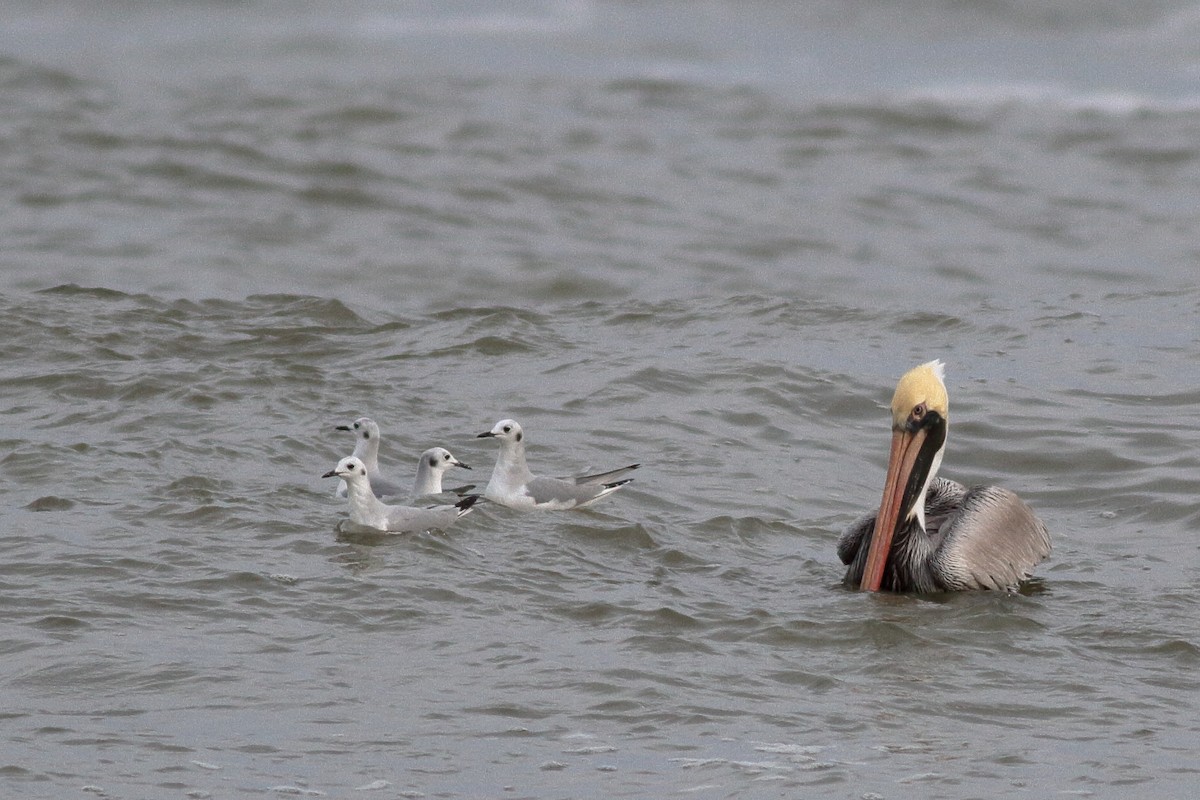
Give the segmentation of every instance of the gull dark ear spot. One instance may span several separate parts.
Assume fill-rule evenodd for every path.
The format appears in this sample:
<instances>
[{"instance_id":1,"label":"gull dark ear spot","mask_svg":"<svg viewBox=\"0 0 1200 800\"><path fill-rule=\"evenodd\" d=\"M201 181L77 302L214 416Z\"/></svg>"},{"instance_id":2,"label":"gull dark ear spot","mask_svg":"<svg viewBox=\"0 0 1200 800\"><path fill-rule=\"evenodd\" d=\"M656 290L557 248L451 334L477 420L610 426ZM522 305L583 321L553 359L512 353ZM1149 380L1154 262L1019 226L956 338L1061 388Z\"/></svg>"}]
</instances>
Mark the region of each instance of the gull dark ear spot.
<instances>
[{"instance_id":1,"label":"gull dark ear spot","mask_svg":"<svg viewBox=\"0 0 1200 800\"><path fill-rule=\"evenodd\" d=\"M367 473L365 467L360 469L360 474L364 476L366 476Z\"/></svg>"},{"instance_id":2,"label":"gull dark ear spot","mask_svg":"<svg viewBox=\"0 0 1200 800\"><path fill-rule=\"evenodd\" d=\"M437 460L436 456L432 456L431 458L430 456L429 462L430 466L436 467L437 465Z\"/></svg>"},{"instance_id":3,"label":"gull dark ear spot","mask_svg":"<svg viewBox=\"0 0 1200 800\"><path fill-rule=\"evenodd\" d=\"M522 441L523 435L520 431L516 435L516 441L518 442Z\"/></svg>"},{"instance_id":4,"label":"gull dark ear spot","mask_svg":"<svg viewBox=\"0 0 1200 800\"><path fill-rule=\"evenodd\" d=\"M364 429L363 434L363 438L369 440L370 438L370 432Z\"/></svg>"}]
</instances>

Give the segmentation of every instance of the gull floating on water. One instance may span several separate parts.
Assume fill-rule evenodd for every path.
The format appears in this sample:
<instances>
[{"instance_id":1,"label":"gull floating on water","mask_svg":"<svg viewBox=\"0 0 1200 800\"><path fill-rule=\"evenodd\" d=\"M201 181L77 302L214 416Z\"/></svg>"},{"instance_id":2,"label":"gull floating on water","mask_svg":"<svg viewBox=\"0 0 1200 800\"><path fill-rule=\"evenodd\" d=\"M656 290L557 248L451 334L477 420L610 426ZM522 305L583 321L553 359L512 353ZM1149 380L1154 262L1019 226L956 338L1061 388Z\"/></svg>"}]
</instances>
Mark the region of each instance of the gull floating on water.
<instances>
[{"instance_id":1,"label":"gull floating on water","mask_svg":"<svg viewBox=\"0 0 1200 800\"><path fill-rule=\"evenodd\" d=\"M353 432L356 438L356 442L352 455L364 464L373 490L378 497L396 496L402 494L403 490L400 485L387 479L381 474L378 458L380 446L380 428L374 420L366 416L356 419L351 425L340 425L335 429ZM338 485L335 496L342 497L347 496L347 483L343 480Z\"/></svg>"},{"instance_id":2,"label":"gull floating on water","mask_svg":"<svg viewBox=\"0 0 1200 800\"><path fill-rule=\"evenodd\" d=\"M447 529L460 517L470 512L472 507L479 500L479 495L468 495L455 505L439 505L426 508L385 504L378 499L372 490L369 473L364 462L354 455L342 459L334 469L326 473L322 477L337 477L346 482L348 489L350 519L355 524L389 532L414 532Z\"/></svg>"},{"instance_id":3,"label":"gull floating on water","mask_svg":"<svg viewBox=\"0 0 1200 800\"><path fill-rule=\"evenodd\" d=\"M935 477L943 457L948 428L948 397L944 382L944 365L934 360L910 370L899 381L891 405L893 436L884 492L878 514L869 514L852 524L840 537L837 550L841 561L848 565L845 584L872 591L926 592L1013 588L1028 576L1030 570L1048 556L1051 546L1046 526L1018 496L1007 489L991 486L967 488L956 482Z\"/></svg>"},{"instance_id":4,"label":"gull floating on water","mask_svg":"<svg viewBox=\"0 0 1200 800\"><path fill-rule=\"evenodd\" d=\"M405 494L399 484L382 476L378 459L381 440L379 425L370 417L360 417L349 425L340 425L335 429L353 432L356 438L356 444L352 455L364 463L367 469L372 488L377 497L397 497ZM458 460L444 448L436 447L423 452L418 462L416 478L409 496L412 501L442 494L442 477L446 470L455 466L470 470L470 466ZM472 489L473 485L453 488L448 491L460 496ZM346 481L340 481L335 496L345 497L347 493Z\"/></svg>"},{"instance_id":5,"label":"gull floating on water","mask_svg":"<svg viewBox=\"0 0 1200 800\"><path fill-rule=\"evenodd\" d=\"M445 472L454 467L470 470L470 466L454 457L449 451L441 447L434 447L425 451L419 459L416 478L412 492L413 499L438 496L443 494L442 480ZM448 492L457 495L461 495L474 488L474 484L449 489Z\"/></svg>"},{"instance_id":6,"label":"gull floating on water","mask_svg":"<svg viewBox=\"0 0 1200 800\"><path fill-rule=\"evenodd\" d=\"M631 479L617 480L621 476L639 467L635 464L598 474L565 478L535 477L526 464L524 433L520 425L510 418L497 422L492 430L479 434L477 438L496 438L500 444L498 459L484 494L488 500L519 510L547 509L552 510L563 510L583 507L610 494L631 481Z\"/></svg>"}]
</instances>

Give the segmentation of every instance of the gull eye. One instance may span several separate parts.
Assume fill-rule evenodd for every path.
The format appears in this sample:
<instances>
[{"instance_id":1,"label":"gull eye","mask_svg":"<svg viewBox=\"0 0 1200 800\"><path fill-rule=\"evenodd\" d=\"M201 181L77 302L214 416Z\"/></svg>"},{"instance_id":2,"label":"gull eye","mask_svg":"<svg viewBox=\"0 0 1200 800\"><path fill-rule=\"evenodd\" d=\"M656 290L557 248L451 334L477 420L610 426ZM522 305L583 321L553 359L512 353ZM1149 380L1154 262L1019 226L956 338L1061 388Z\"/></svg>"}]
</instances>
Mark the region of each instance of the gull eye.
<instances>
[{"instance_id":1,"label":"gull eye","mask_svg":"<svg viewBox=\"0 0 1200 800\"><path fill-rule=\"evenodd\" d=\"M506 426L502 429L504 433L508 433L512 430L511 426Z\"/></svg>"},{"instance_id":2,"label":"gull eye","mask_svg":"<svg viewBox=\"0 0 1200 800\"><path fill-rule=\"evenodd\" d=\"M443 460L449 461L451 459L451 455L448 453L443 456Z\"/></svg>"}]
</instances>

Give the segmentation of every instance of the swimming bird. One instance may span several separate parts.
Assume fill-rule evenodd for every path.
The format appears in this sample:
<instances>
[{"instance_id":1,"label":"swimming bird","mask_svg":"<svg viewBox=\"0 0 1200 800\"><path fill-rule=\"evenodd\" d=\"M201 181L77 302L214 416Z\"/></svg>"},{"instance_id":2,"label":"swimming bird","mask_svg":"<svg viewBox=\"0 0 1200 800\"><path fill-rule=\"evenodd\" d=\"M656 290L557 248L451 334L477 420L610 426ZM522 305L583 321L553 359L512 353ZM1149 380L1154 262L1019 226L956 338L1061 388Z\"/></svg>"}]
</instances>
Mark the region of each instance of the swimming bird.
<instances>
[{"instance_id":1,"label":"swimming bird","mask_svg":"<svg viewBox=\"0 0 1200 800\"><path fill-rule=\"evenodd\" d=\"M341 459L334 469L326 473L322 477L338 477L345 481L348 487L350 519L355 524L390 532L414 532L448 528L460 517L470 512L472 507L479 499L479 495L470 494L454 505L440 505L423 508L411 506L388 505L380 501L372 490L369 473L365 463L354 455Z\"/></svg>"},{"instance_id":2,"label":"swimming bird","mask_svg":"<svg viewBox=\"0 0 1200 800\"><path fill-rule=\"evenodd\" d=\"M371 485L377 497L397 496L403 493L403 487L381 475L378 458L380 446L380 428L374 420L366 416L356 419L351 425L340 425L335 429L353 432L356 438L356 443L352 455L362 461L367 470ZM344 498L347 494L347 484L342 480L335 491L336 496Z\"/></svg>"},{"instance_id":3,"label":"swimming bird","mask_svg":"<svg viewBox=\"0 0 1200 800\"><path fill-rule=\"evenodd\" d=\"M425 451L419 459L416 478L412 492L412 499L439 495L443 493L442 481L445 472L454 467L470 470L470 466L454 457L449 451L441 447L434 447ZM447 490L453 494L461 495L473 488L474 484Z\"/></svg>"},{"instance_id":4,"label":"swimming bird","mask_svg":"<svg viewBox=\"0 0 1200 800\"><path fill-rule=\"evenodd\" d=\"M598 474L565 478L535 477L527 466L524 435L521 426L513 420L505 419L498 422L490 431L478 434L477 438L494 438L501 444L497 462L484 494L488 500L519 510L547 509L552 510L563 510L583 507L610 494L632 480L616 480L621 476L639 467L635 464Z\"/></svg>"},{"instance_id":5,"label":"swimming bird","mask_svg":"<svg viewBox=\"0 0 1200 800\"><path fill-rule=\"evenodd\" d=\"M944 382L944 364L935 360L911 369L899 381L891 405L893 437L884 491L878 514L868 514L849 526L838 541L838 556L848 567L844 583L869 591L930 592L982 589L1012 589L1029 576L1029 571L1049 555L1051 548L1047 527L1017 495L1007 489L991 486L967 488L957 482L935 477L944 455L948 424L948 397Z\"/></svg>"}]
</instances>

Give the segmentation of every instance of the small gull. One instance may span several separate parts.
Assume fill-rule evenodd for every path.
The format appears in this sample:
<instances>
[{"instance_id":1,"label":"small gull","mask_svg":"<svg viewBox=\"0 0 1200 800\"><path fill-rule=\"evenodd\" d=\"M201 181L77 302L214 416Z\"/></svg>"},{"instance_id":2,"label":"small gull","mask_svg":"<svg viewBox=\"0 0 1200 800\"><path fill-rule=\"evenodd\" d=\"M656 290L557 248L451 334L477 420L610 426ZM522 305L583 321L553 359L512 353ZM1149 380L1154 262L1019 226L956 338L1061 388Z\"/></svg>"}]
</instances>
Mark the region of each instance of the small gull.
<instances>
[{"instance_id":1,"label":"small gull","mask_svg":"<svg viewBox=\"0 0 1200 800\"><path fill-rule=\"evenodd\" d=\"M372 490L369 473L364 462L353 455L341 460L335 468L321 477L338 477L347 482L350 518L354 524L390 532L414 532L448 528L460 517L470 512L480 495L468 495L454 505L440 505L424 508L409 506L388 505L380 501Z\"/></svg>"},{"instance_id":2,"label":"small gull","mask_svg":"<svg viewBox=\"0 0 1200 800\"><path fill-rule=\"evenodd\" d=\"M454 457L449 451L441 447L434 447L427 450L422 454L418 463L417 474L412 493L414 499L442 495L443 491L442 483L444 473L454 466L469 470L470 466ZM461 496L474 487L474 484L446 490L450 493Z\"/></svg>"},{"instance_id":3,"label":"small gull","mask_svg":"<svg viewBox=\"0 0 1200 800\"><path fill-rule=\"evenodd\" d=\"M610 494L632 480L615 480L640 465L634 464L599 474L562 478L534 477L526 463L524 435L521 426L513 420L505 419L497 423L492 430L479 434L477 438L496 438L500 444L498 459L484 495L488 500L519 510L545 509L562 510L582 507Z\"/></svg>"},{"instance_id":4,"label":"small gull","mask_svg":"<svg viewBox=\"0 0 1200 800\"><path fill-rule=\"evenodd\" d=\"M360 417L350 425L340 425L335 429L354 432L356 441L352 456L362 461L367 470L371 485L377 497L395 496L404 493L400 485L382 476L378 459L380 444L380 429L376 422L368 417ZM336 493L336 497L345 497L347 493L347 485L344 480L339 483Z\"/></svg>"}]
</instances>

